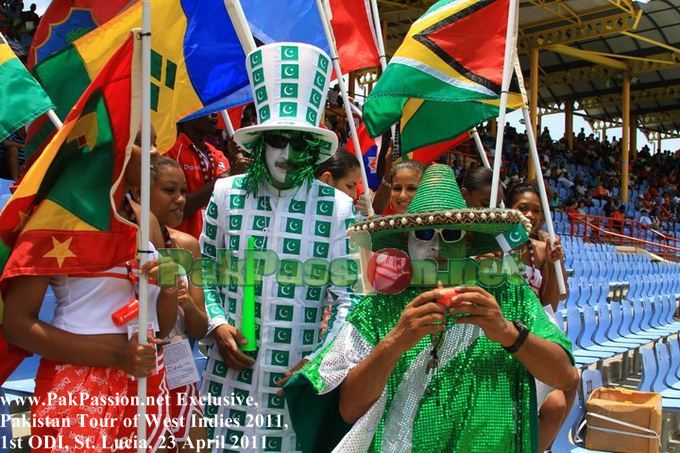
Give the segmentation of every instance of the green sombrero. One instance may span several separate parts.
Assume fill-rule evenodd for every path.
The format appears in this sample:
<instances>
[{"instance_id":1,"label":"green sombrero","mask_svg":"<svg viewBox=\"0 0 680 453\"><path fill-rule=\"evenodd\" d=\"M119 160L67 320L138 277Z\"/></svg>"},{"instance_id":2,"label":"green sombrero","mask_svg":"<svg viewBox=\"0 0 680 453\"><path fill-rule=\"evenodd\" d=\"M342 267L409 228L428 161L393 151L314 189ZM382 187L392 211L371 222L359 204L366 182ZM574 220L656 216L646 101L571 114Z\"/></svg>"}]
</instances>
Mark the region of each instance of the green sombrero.
<instances>
[{"instance_id":1,"label":"green sombrero","mask_svg":"<svg viewBox=\"0 0 680 453\"><path fill-rule=\"evenodd\" d=\"M349 237L360 246L376 251L386 248L396 248L405 249L407 245L406 233L411 231L438 228L463 230L475 233L472 245L468 247L468 255L478 255L501 249L508 251L526 242L531 228L531 222L517 210L500 208L468 208L464 200L452 169L446 165L434 164L426 168L417 191L405 214L398 214L357 222L347 230Z\"/></svg>"}]
</instances>

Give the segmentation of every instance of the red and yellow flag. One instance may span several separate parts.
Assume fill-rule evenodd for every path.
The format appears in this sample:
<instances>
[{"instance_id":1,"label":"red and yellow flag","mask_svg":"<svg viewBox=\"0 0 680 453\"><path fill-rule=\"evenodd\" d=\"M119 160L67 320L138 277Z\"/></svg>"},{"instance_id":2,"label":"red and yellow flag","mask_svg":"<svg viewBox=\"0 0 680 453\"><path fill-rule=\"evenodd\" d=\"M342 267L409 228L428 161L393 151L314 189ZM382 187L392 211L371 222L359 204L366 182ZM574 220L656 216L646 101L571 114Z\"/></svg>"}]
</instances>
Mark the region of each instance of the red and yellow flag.
<instances>
[{"instance_id":1,"label":"red and yellow flag","mask_svg":"<svg viewBox=\"0 0 680 453\"><path fill-rule=\"evenodd\" d=\"M133 40L132 35L111 58L74 107L61 128L29 170L0 215L0 236L9 253L2 275L2 281L18 275L65 275L104 270L134 257L136 248L136 227L117 216L115 207L122 202L124 170L128 160L132 141L131 126L138 124L138 110L133 107L133 79L139 80L133 70L139 66L133 56Z\"/></svg>"}]
</instances>

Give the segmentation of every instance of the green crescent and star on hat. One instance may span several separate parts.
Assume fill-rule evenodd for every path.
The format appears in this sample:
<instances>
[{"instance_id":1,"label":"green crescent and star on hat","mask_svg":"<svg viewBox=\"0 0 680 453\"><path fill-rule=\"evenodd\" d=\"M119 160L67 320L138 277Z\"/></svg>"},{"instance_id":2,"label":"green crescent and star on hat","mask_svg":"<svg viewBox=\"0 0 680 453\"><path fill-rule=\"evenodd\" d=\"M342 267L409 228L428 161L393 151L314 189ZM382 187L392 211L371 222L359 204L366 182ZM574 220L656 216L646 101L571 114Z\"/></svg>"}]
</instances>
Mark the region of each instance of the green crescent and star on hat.
<instances>
[{"instance_id":1,"label":"green crescent and star on hat","mask_svg":"<svg viewBox=\"0 0 680 453\"><path fill-rule=\"evenodd\" d=\"M298 131L311 133L321 140L321 150L316 164L323 162L337 150L338 138L334 132L319 126L325 108L332 67L330 58L324 51L316 47L301 43L275 43L262 46L250 53L247 58L247 67L257 116L258 124L236 130L233 137L236 143L248 152L261 134L266 131Z\"/></svg>"},{"instance_id":2,"label":"green crescent and star on hat","mask_svg":"<svg viewBox=\"0 0 680 453\"><path fill-rule=\"evenodd\" d=\"M367 237L370 237L370 248L375 251L387 248L406 248L407 240L405 233L418 230L437 229L463 230L475 233L472 243L468 245L468 255L480 255L500 249L507 252L526 242L529 238L528 234L531 228L531 222L517 210L501 208L468 208L457 183L453 170L446 165L434 164L426 168L416 193L406 213L370 219L356 223L346 231L351 239L361 246L368 248Z\"/></svg>"}]
</instances>

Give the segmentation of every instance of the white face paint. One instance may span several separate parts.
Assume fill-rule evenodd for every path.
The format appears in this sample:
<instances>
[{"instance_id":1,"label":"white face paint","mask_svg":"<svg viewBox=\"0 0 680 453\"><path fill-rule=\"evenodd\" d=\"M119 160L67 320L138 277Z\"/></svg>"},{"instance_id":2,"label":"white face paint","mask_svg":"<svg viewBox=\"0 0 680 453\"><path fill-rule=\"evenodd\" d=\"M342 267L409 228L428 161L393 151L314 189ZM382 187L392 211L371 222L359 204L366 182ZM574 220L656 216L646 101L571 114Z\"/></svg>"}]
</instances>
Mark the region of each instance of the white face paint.
<instances>
[{"instance_id":1,"label":"white face paint","mask_svg":"<svg viewBox=\"0 0 680 453\"><path fill-rule=\"evenodd\" d=\"M413 232L409 232L408 239L408 250L410 259L420 260L429 259L439 260L439 234L435 234L431 241L423 241L416 239Z\"/></svg>"},{"instance_id":2,"label":"white face paint","mask_svg":"<svg viewBox=\"0 0 680 453\"><path fill-rule=\"evenodd\" d=\"M288 164L288 160L290 145L286 145L286 148L275 148L268 144L266 144L265 155L265 160L267 168L274 183L282 185L286 183L286 175L290 168Z\"/></svg>"}]
</instances>

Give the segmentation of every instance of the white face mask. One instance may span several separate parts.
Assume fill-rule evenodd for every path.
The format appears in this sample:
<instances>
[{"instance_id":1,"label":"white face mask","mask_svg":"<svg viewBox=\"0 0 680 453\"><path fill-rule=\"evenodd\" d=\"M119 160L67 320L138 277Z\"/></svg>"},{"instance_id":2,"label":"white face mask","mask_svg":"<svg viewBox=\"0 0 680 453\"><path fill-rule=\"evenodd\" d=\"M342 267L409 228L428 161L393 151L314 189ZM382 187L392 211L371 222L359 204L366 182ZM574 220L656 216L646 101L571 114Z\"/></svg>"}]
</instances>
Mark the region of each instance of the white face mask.
<instances>
[{"instance_id":1,"label":"white face mask","mask_svg":"<svg viewBox=\"0 0 680 453\"><path fill-rule=\"evenodd\" d=\"M412 230L408 236L408 242L409 258L417 260L432 259L437 260L439 257L439 250L440 246L439 241L440 234L435 234L430 241L424 241L416 239Z\"/></svg>"},{"instance_id":2,"label":"white face mask","mask_svg":"<svg viewBox=\"0 0 680 453\"><path fill-rule=\"evenodd\" d=\"M286 184L286 177L289 170L288 160L290 145L287 145L283 148L275 148L268 144L266 144L265 153L265 162L271 178L274 185L282 185Z\"/></svg>"}]
</instances>

